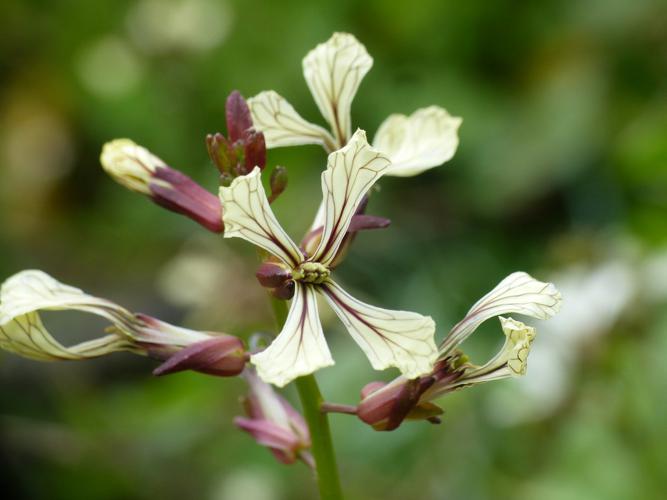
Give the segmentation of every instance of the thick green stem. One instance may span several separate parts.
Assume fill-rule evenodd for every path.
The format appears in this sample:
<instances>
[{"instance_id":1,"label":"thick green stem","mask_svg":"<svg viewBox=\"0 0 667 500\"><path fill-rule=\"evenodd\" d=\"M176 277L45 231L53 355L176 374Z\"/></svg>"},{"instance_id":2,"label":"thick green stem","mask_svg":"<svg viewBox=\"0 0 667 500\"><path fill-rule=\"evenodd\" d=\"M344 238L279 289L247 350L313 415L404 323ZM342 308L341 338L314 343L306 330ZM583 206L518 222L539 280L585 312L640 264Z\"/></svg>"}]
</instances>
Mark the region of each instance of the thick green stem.
<instances>
[{"instance_id":1,"label":"thick green stem","mask_svg":"<svg viewBox=\"0 0 667 500\"><path fill-rule=\"evenodd\" d=\"M317 382L313 374L297 378L295 382L302 404L305 419L309 427L312 443L312 452L315 460L317 479L321 500L338 500L343 499L327 414L322 412L320 408L323 401Z\"/></svg>"},{"instance_id":2,"label":"thick green stem","mask_svg":"<svg viewBox=\"0 0 667 500\"><path fill-rule=\"evenodd\" d=\"M312 444L312 453L315 460L316 473L319 492L321 500L339 500L343 499L327 414L321 411L323 399L314 375L307 375L296 379L295 381L303 409L304 417L309 428ZM285 301L271 298L272 307L278 327L281 328L287 318L287 306Z\"/></svg>"}]
</instances>

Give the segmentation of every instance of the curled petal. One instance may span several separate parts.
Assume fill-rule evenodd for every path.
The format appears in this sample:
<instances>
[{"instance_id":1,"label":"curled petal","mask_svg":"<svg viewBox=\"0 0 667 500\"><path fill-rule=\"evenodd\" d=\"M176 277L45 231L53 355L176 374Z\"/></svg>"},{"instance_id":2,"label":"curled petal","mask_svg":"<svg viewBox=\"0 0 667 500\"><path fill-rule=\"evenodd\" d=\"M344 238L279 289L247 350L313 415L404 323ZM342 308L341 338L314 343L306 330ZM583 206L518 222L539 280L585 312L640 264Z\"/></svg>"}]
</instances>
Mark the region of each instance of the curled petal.
<instances>
[{"instance_id":1,"label":"curled petal","mask_svg":"<svg viewBox=\"0 0 667 500\"><path fill-rule=\"evenodd\" d=\"M300 250L284 231L277 221L271 209L261 182L261 171L257 166L251 173L234 179L230 186L220 188L220 197L223 207L223 220L225 227L224 238L238 237L246 240L260 247L289 265L294 267L303 260Z\"/></svg>"},{"instance_id":2,"label":"curled petal","mask_svg":"<svg viewBox=\"0 0 667 500\"><path fill-rule=\"evenodd\" d=\"M386 172L390 165L389 159L368 144L364 130L358 130L345 147L329 155L327 170L322 173L323 207L323 223L324 227L321 240L311 259L327 265L333 261L359 205L368 191L379 178Z\"/></svg>"},{"instance_id":3,"label":"curled petal","mask_svg":"<svg viewBox=\"0 0 667 500\"><path fill-rule=\"evenodd\" d=\"M366 304L352 297L333 281L329 280L320 286L320 290L336 313L343 322L351 335L367 356L374 369L381 370L393 366L398 368L406 378L410 379L429 373L432 369L438 353L434 340L435 324L431 318L413 312L388 310Z\"/></svg>"},{"instance_id":4,"label":"curled petal","mask_svg":"<svg viewBox=\"0 0 667 500\"><path fill-rule=\"evenodd\" d=\"M167 357L185 346L211 338L208 334L174 326L145 315L132 313L113 302L86 294L80 289L63 284L41 271L29 270L18 273L7 280L0 291L0 347L25 357L40 360L75 360L96 357L120 350L128 350L161 358ZM103 317L111 323L106 336L67 347L58 342L45 328L39 315L41 310L76 310Z\"/></svg>"},{"instance_id":5,"label":"curled petal","mask_svg":"<svg viewBox=\"0 0 667 500\"><path fill-rule=\"evenodd\" d=\"M535 329L511 318L500 317L501 326L506 337L505 343L499 352L488 362L482 366L468 368L461 377L448 386L449 390L456 387L465 386L504 378L525 375L527 367L527 360L531 345L535 337Z\"/></svg>"},{"instance_id":6,"label":"curled petal","mask_svg":"<svg viewBox=\"0 0 667 500\"><path fill-rule=\"evenodd\" d=\"M415 111L411 116L395 114L388 117L380 126L373 142L374 147L388 155L393 164L386 175L401 176L413 176L433 167L439 166L453 157L458 145L458 130L462 120L458 117L453 117L445 110L437 106L432 106Z\"/></svg>"},{"instance_id":7,"label":"curled petal","mask_svg":"<svg viewBox=\"0 0 667 500\"><path fill-rule=\"evenodd\" d=\"M490 292L483 297L470 309L465 318L452 328L440 347L440 357L443 358L475 331L481 323L493 317L510 313L521 314L543 320L550 318L559 311L562 298L560 293L552 283L540 282L524 272L515 272L506 277Z\"/></svg>"},{"instance_id":8,"label":"curled petal","mask_svg":"<svg viewBox=\"0 0 667 500\"><path fill-rule=\"evenodd\" d=\"M298 114L287 100L274 91L265 91L248 100L254 126L258 130L264 133L267 148L271 148L309 144L318 144L328 149L334 149L334 139L324 128L306 121Z\"/></svg>"},{"instance_id":9,"label":"curled petal","mask_svg":"<svg viewBox=\"0 0 667 500\"><path fill-rule=\"evenodd\" d=\"M268 348L251 357L251 362L256 366L258 375L266 382L281 387L298 377L312 373L317 370L334 364L324 336L319 318L315 293L312 286L296 283L294 297L292 301L287 319L281 332Z\"/></svg>"},{"instance_id":10,"label":"curled petal","mask_svg":"<svg viewBox=\"0 0 667 500\"><path fill-rule=\"evenodd\" d=\"M136 322L132 313L114 303L88 295L79 289L62 284L41 271L29 270L14 275L4 283L0 292L0 346L4 349L29 358L40 360L70 360L91 358L120 350L134 350L134 344L131 332ZM68 347L63 346L46 330L38 314L39 310L79 310L101 316L113 323L123 335L114 334Z\"/></svg>"},{"instance_id":11,"label":"curled petal","mask_svg":"<svg viewBox=\"0 0 667 500\"><path fill-rule=\"evenodd\" d=\"M303 61L304 76L311 92L322 114L331 127L339 147L344 146L351 133L351 123L350 110L352 101L363 78L372 66L373 61L366 49L353 35L344 33L335 33L328 41L319 45L308 53Z\"/></svg>"}]
</instances>

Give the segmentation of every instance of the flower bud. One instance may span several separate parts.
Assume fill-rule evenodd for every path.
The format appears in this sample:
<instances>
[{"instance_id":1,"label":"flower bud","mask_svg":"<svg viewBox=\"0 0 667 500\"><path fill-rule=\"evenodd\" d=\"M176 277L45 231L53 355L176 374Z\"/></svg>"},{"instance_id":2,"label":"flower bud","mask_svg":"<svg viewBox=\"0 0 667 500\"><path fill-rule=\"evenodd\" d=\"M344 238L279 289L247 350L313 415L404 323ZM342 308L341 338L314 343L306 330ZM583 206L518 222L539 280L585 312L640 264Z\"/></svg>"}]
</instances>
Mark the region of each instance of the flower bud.
<instances>
[{"instance_id":1,"label":"flower bud","mask_svg":"<svg viewBox=\"0 0 667 500\"><path fill-rule=\"evenodd\" d=\"M129 139L117 139L104 145L100 159L103 167L115 180L129 189L147 196L155 203L171 211L185 215L210 230L219 233L223 232L222 211L219 199L184 174L166 165L162 160Z\"/></svg>"},{"instance_id":2,"label":"flower bud","mask_svg":"<svg viewBox=\"0 0 667 500\"><path fill-rule=\"evenodd\" d=\"M160 376L187 370L192 370L216 376L226 377L239 375L245 367L247 356L242 342L239 338L229 335L222 334L190 345L178 351L172 355L161 365L153 371L153 375Z\"/></svg>"},{"instance_id":3,"label":"flower bud","mask_svg":"<svg viewBox=\"0 0 667 500\"><path fill-rule=\"evenodd\" d=\"M245 134L241 140L244 150L244 168L239 170L239 175L245 175L251 172L254 168L256 166L263 170L266 164L266 148L264 136L262 132L255 131L254 129L245 130Z\"/></svg>"},{"instance_id":4,"label":"flower bud","mask_svg":"<svg viewBox=\"0 0 667 500\"><path fill-rule=\"evenodd\" d=\"M206 135L206 144L208 153L211 160L221 174L233 178L232 174L235 170L238 160L237 155L229 141L220 133Z\"/></svg>"},{"instance_id":5,"label":"flower bud","mask_svg":"<svg viewBox=\"0 0 667 500\"><path fill-rule=\"evenodd\" d=\"M267 288L270 293L277 298L284 300L290 300L294 294L295 287L291 272L282 265L278 263L269 261L262 264L256 272L256 278L263 287Z\"/></svg>"},{"instance_id":6,"label":"flower bud","mask_svg":"<svg viewBox=\"0 0 667 500\"><path fill-rule=\"evenodd\" d=\"M357 415L361 420L370 425L377 431L390 431L398 428L404 419L424 419L436 423L435 417L442 414L442 410L432 403L420 404L420 397L436 380L432 377L425 377L409 380L400 377L388 384L380 382L372 382L364 387L361 392L362 399L357 408Z\"/></svg>"},{"instance_id":7,"label":"flower bud","mask_svg":"<svg viewBox=\"0 0 667 500\"><path fill-rule=\"evenodd\" d=\"M288 181L287 169L282 166L276 166L273 170L270 177L270 182L271 194L269 198L269 203L271 203L281 195L287 187Z\"/></svg>"},{"instance_id":8,"label":"flower bud","mask_svg":"<svg viewBox=\"0 0 667 500\"><path fill-rule=\"evenodd\" d=\"M247 381L250 387L250 391L244 402L244 407L248 418L242 417L236 417L233 422L241 429L249 433L260 445L268 447L277 459L284 464L291 464L300 459L312 467L314 466L313 458L309 451L311 444L308 428L302 416L281 396L268 384L264 382L258 377L253 369L248 368L243 372L243 376Z\"/></svg>"},{"instance_id":9,"label":"flower bud","mask_svg":"<svg viewBox=\"0 0 667 500\"><path fill-rule=\"evenodd\" d=\"M230 142L233 143L244 137L244 133L253 126L249 108L243 96L235 90L230 93L226 100L225 109L227 130Z\"/></svg>"}]
</instances>

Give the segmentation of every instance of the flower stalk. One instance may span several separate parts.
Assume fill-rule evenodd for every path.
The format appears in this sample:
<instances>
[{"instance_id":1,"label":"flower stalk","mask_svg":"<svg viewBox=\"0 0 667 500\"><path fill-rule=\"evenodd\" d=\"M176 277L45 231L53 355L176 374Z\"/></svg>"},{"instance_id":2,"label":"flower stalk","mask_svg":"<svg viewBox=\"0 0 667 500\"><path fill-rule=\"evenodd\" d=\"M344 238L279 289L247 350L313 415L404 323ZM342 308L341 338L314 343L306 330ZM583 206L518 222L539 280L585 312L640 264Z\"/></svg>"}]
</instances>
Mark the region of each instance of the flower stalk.
<instances>
[{"instance_id":1,"label":"flower stalk","mask_svg":"<svg viewBox=\"0 0 667 500\"><path fill-rule=\"evenodd\" d=\"M315 461L315 467L316 479L321 500L339 500L343 498L327 413L322 410L323 400L316 378L312 374L296 378L295 383L302 406L304 417L308 426L312 442L311 450ZM270 297L272 308L279 330L287 319L288 311L286 301Z\"/></svg>"}]
</instances>

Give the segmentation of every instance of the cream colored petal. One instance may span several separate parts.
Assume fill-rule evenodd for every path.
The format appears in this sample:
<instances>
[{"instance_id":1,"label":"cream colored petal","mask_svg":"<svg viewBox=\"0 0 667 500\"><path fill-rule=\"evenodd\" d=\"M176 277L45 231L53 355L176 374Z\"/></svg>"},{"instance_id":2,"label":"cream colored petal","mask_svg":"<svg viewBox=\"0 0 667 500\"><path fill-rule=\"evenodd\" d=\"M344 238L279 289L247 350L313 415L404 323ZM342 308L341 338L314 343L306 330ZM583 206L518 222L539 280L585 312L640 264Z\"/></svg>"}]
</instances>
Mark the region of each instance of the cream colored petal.
<instances>
[{"instance_id":1,"label":"cream colored petal","mask_svg":"<svg viewBox=\"0 0 667 500\"><path fill-rule=\"evenodd\" d=\"M374 369L381 370L391 367L397 367L406 378L412 378L429 373L439 354L434 340L435 324L432 318L412 312L387 310L366 304L352 297L333 281L327 281L318 288L347 328L350 334L367 356Z\"/></svg>"},{"instance_id":2,"label":"cream colored petal","mask_svg":"<svg viewBox=\"0 0 667 500\"><path fill-rule=\"evenodd\" d=\"M515 376L520 376L526 374L528 354L536 334L534 328L511 318L500 317L501 326L506 337L505 343L499 352L488 362L480 367L473 367L465 371L464 375L455 382L454 386L475 384Z\"/></svg>"},{"instance_id":3,"label":"cream colored petal","mask_svg":"<svg viewBox=\"0 0 667 500\"><path fill-rule=\"evenodd\" d=\"M515 272L506 277L490 292L483 297L470 309L465 318L452 329L440 347L441 357L446 356L472 333L483 322L493 317L510 313L521 314L539 319L548 319L558 312L561 302L561 294L553 284L541 282L533 278L525 272Z\"/></svg>"},{"instance_id":4,"label":"cream colored petal","mask_svg":"<svg viewBox=\"0 0 667 500\"><path fill-rule=\"evenodd\" d=\"M372 148L367 142L365 133L362 129L357 131L345 147L329 155L327 169L322 174L322 182L324 213L324 228L321 241L310 260L317 261L327 265L333 261L353 216L364 196L378 179L386 172L390 165L389 159L381 153Z\"/></svg>"},{"instance_id":5,"label":"cream colored petal","mask_svg":"<svg viewBox=\"0 0 667 500\"><path fill-rule=\"evenodd\" d=\"M82 359L100 356L117 350L133 350L133 345L131 333L135 323L134 316L128 311L114 303L88 295L79 289L62 284L43 272L31 270L16 274L7 280L0 291L0 348L31 358L41 360ZM111 322L121 334L109 335L70 347L66 347L54 339L44 326L38 314L39 310L78 310L101 316Z\"/></svg>"},{"instance_id":6,"label":"cream colored petal","mask_svg":"<svg viewBox=\"0 0 667 500\"><path fill-rule=\"evenodd\" d=\"M280 333L268 348L251 357L251 362L256 366L258 375L266 382L281 387L298 377L312 373L317 370L334 364L324 336L319 318L316 297L312 286L302 284L297 282L294 296L292 301L287 319Z\"/></svg>"},{"instance_id":7,"label":"cream colored petal","mask_svg":"<svg viewBox=\"0 0 667 500\"><path fill-rule=\"evenodd\" d=\"M223 208L223 220L225 228L224 238L238 237L246 240L264 249L284 262L293 267L303 260L300 250L278 223L271 209L261 182L261 172L258 166L251 173L234 179L229 187L220 187L220 197Z\"/></svg>"},{"instance_id":8,"label":"cream colored petal","mask_svg":"<svg viewBox=\"0 0 667 500\"><path fill-rule=\"evenodd\" d=\"M320 144L328 150L334 150L334 139L324 128L306 121L297 113L287 100L274 91L265 91L247 100L252 116L253 124L256 129L264 133L267 148L271 148L309 144Z\"/></svg>"},{"instance_id":9,"label":"cream colored petal","mask_svg":"<svg viewBox=\"0 0 667 500\"><path fill-rule=\"evenodd\" d=\"M409 116L398 114L391 115L381 124L374 138L373 146L389 156L393 164L386 175L399 176L414 176L428 169L438 166L451 159L456 151L459 142L458 135L458 130L462 120L458 117L453 117L445 110L437 106L432 106L420 109Z\"/></svg>"},{"instance_id":10,"label":"cream colored petal","mask_svg":"<svg viewBox=\"0 0 667 500\"><path fill-rule=\"evenodd\" d=\"M350 107L361 81L372 66L373 61L362 44L352 35L344 33L335 33L328 41L319 45L307 54L303 61L304 76L312 94L322 114L332 128L338 147L344 146L351 134L351 126Z\"/></svg>"},{"instance_id":11,"label":"cream colored petal","mask_svg":"<svg viewBox=\"0 0 667 500\"><path fill-rule=\"evenodd\" d=\"M161 180L153 178L157 168L167 168L164 162L145 148L128 139L117 139L104 144L100 159L101 163L105 171L116 181L131 190L147 195L151 194L149 184L160 184ZM167 188L169 185L164 183Z\"/></svg>"}]
</instances>

